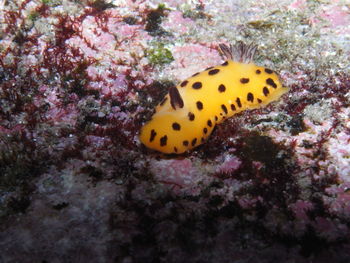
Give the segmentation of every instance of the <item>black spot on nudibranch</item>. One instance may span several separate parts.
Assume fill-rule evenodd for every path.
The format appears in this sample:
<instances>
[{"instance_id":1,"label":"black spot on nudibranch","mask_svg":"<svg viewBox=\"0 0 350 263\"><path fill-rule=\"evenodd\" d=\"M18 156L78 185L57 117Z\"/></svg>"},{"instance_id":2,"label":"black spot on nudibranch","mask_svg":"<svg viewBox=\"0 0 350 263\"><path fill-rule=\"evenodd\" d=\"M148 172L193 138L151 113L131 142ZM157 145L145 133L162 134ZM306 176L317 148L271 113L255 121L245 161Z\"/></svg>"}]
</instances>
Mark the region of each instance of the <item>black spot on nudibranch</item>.
<instances>
[{"instance_id":1,"label":"black spot on nudibranch","mask_svg":"<svg viewBox=\"0 0 350 263\"><path fill-rule=\"evenodd\" d=\"M196 82L192 84L192 88L194 89L198 89L202 88L202 83L200 82Z\"/></svg>"},{"instance_id":2,"label":"black spot on nudibranch","mask_svg":"<svg viewBox=\"0 0 350 263\"><path fill-rule=\"evenodd\" d=\"M208 130L209 129L205 128L203 130L204 134L207 134Z\"/></svg>"},{"instance_id":3,"label":"black spot on nudibranch","mask_svg":"<svg viewBox=\"0 0 350 263\"><path fill-rule=\"evenodd\" d=\"M256 72L256 74L260 74L261 72L261 70L257 69Z\"/></svg>"},{"instance_id":4,"label":"black spot on nudibranch","mask_svg":"<svg viewBox=\"0 0 350 263\"><path fill-rule=\"evenodd\" d=\"M226 115L228 112L227 107L223 104L221 106L222 109L225 113Z\"/></svg>"},{"instance_id":5,"label":"black spot on nudibranch","mask_svg":"<svg viewBox=\"0 0 350 263\"><path fill-rule=\"evenodd\" d=\"M195 115L191 112L189 112L188 115L189 120L192 121L195 119Z\"/></svg>"},{"instance_id":6,"label":"black spot on nudibranch","mask_svg":"<svg viewBox=\"0 0 350 263\"><path fill-rule=\"evenodd\" d=\"M230 105L232 111L235 111L236 109L235 105L233 104Z\"/></svg>"},{"instance_id":7,"label":"black spot on nudibranch","mask_svg":"<svg viewBox=\"0 0 350 263\"><path fill-rule=\"evenodd\" d=\"M211 70L207 73L210 75L215 75L216 74L221 70L217 69L212 69L214 70Z\"/></svg>"},{"instance_id":8,"label":"black spot on nudibranch","mask_svg":"<svg viewBox=\"0 0 350 263\"><path fill-rule=\"evenodd\" d=\"M188 81L187 80L183 81L180 85L181 87L185 87L188 83Z\"/></svg>"},{"instance_id":9,"label":"black spot on nudibranch","mask_svg":"<svg viewBox=\"0 0 350 263\"><path fill-rule=\"evenodd\" d=\"M226 61L220 65L224 66L227 66L228 65L228 61Z\"/></svg>"},{"instance_id":10,"label":"black spot on nudibranch","mask_svg":"<svg viewBox=\"0 0 350 263\"><path fill-rule=\"evenodd\" d=\"M242 107L242 105L239 97L238 99L237 97L236 102L238 106L238 107Z\"/></svg>"},{"instance_id":11,"label":"black spot on nudibranch","mask_svg":"<svg viewBox=\"0 0 350 263\"><path fill-rule=\"evenodd\" d=\"M218 88L218 91L221 92L225 92L226 88L223 84L220 84Z\"/></svg>"},{"instance_id":12,"label":"black spot on nudibranch","mask_svg":"<svg viewBox=\"0 0 350 263\"><path fill-rule=\"evenodd\" d=\"M184 142L183 140L183 145L186 146L190 145L189 144L189 143L186 139Z\"/></svg>"},{"instance_id":13,"label":"black spot on nudibranch","mask_svg":"<svg viewBox=\"0 0 350 263\"><path fill-rule=\"evenodd\" d=\"M203 103L201 101L197 101L196 104L198 110L202 110L203 108Z\"/></svg>"},{"instance_id":14,"label":"black spot on nudibranch","mask_svg":"<svg viewBox=\"0 0 350 263\"><path fill-rule=\"evenodd\" d=\"M267 87L264 87L263 89L263 93L266 97L267 95L268 97L269 91Z\"/></svg>"},{"instance_id":15,"label":"black spot on nudibranch","mask_svg":"<svg viewBox=\"0 0 350 263\"><path fill-rule=\"evenodd\" d=\"M192 77L199 75L199 72L198 72L194 74L193 73Z\"/></svg>"},{"instance_id":16,"label":"black spot on nudibranch","mask_svg":"<svg viewBox=\"0 0 350 263\"><path fill-rule=\"evenodd\" d=\"M195 146L197 141L197 138L194 138L191 143L192 146Z\"/></svg>"},{"instance_id":17,"label":"black spot on nudibranch","mask_svg":"<svg viewBox=\"0 0 350 263\"><path fill-rule=\"evenodd\" d=\"M215 117L215 121L218 121L218 117L216 115Z\"/></svg>"},{"instance_id":18,"label":"black spot on nudibranch","mask_svg":"<svg viewBox=\"0 0 350 263\"><path fill-rule=\"evenodd\" d=\"M160 138L160 146L166 146L167 142L167 135L166 135Z\"/></svg>"},{"instance_id":19,"label":"black spot on nudibranch","mask_svg":"<svg viewBox=\"0 0 350 263\"><path fill-rule=\"evenodd\" d=\"M177 147L174 147L175 154L176 153L178 152Z\"/></svg>"},{"instance_id":20,"label":"black spot on nudibranch","mask_svg":"<svg viewBox=\"0 0 350 263\"><path fill-rule=\"evenodd\" d=\"M170 101L172 108L176 110L176 107L182 108L184 107L184 103L180 94L177 88L175 87L171 87L169 90Z\"/></svg>"},{"instance_id":21,"label":"black spot on nudibranch","mask_svg":"<svg viewBox=\"0 0 350 263\"><path fill-rule=\"evenodd\" d=\"M277 86L275 82L274 83L273 79L269 78L267 80L266 78L266 83L274 88L277 88Z\"/></svg>"},{"instance_id":22,"label":"black spot on nudibranch","mask_svg":"<svg viewBox=\"0 0 350 263\"><path fill-rule=\"evenodd\" d=\"M258 98L257 99L258 103L262 103L262 100Z\"/></svg>"},{"instance_id":23,"label":"black spot on nudibranch","mask_svg":"<svg viewBox=\"0 0 350 263\"><path fill-rule=\"evenodd\" d=\"M253 94L249 92L247 95L247 100L253 102L254 100L254 95Z\"/></svg>"},{"instance_id":24,"label":"black spot on nudibranch","mask_svg":"<svg viewBox=\"0 0 350 263\"><path fill-rule=\"evenodd\" d=\"M152 129L150 135L150 142L152 142L157 134L154 129Z\"/></svg>"},{"instance_id":25,"label":"black spot on nudibranch","mask_svg":"<svg viewBox=\"0 0 350 263\"><path fill-rule=\"evenodd\" d=\"M271 69L265 68L264 71L269 74L272 74L273 72Z\"/></svg>"},{"instance_id":26,"label":"black spot on nudibranch","mask_svg":"<svg viewBox=\"0 0 350 263\"><path fill-rule=\"evenodd\" d=\"M207 124L209 127L212 127L212 122L213 121L209 120L208 119Z\"/></svg>"},{"instance_id":27,"label":"black spot on nudibranch","mask_svg":"<svg viewBox=\"0 0 350 263\"><path fill-rule=\"evenodd\" d=\"M181 128L180 124L179 124L175 122L172 124L173 131L174 130L175 130L179 131Z\"/></svg>"},{"instance_id":28,"label":"black spot on nudibranch","mask_svg":"<svg viewBox=\"0 0 350 263\"><path fill-rule=\"evenodd\" d=\"M249 78L241 78L240 81L242 84L245 84L249 82Z\"/></svg>"}]
</instances>

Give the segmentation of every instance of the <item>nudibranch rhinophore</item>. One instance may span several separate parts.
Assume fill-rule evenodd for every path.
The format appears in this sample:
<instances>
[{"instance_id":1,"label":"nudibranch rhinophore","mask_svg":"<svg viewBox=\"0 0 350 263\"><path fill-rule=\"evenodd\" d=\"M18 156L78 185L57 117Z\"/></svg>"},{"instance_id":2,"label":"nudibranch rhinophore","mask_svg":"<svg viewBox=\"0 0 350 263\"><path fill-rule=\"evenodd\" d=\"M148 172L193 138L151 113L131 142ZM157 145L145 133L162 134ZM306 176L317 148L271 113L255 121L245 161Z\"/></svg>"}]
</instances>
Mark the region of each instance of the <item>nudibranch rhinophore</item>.
<instances>
[{"instance_id":1,"label":"nudibranch rhinophore","mask_svg":"<svg viewBox=\"0 0 350 263\"><path fill-rule=\"evenodd\" d=\"M239 42L236 46L219 44L220 52L228 59L220 65L208 68L201 72L195 74L175 87L171 87L168 93L156 107L154 115L141 129L139 138L144 145L159 152L181 154L198 146L207 140L216 125L235 114L247 109L253 109L258 108L278 99L289 89L282 86L277 74L270 69L255 65L252 61L257 47L251 44L249 45Z\"/></svg>"}]
</instances>

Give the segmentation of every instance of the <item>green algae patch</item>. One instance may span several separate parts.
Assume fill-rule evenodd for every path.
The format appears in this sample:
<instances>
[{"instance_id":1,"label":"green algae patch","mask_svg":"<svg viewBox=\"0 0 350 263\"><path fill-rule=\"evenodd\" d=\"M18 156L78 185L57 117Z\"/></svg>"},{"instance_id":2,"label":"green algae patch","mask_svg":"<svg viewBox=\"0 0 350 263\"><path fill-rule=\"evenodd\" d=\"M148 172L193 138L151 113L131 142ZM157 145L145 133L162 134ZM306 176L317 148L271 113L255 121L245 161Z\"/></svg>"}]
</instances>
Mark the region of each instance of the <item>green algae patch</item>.
<instances>
[{"instance_id":1,"label":"green algae patch","mask_svg":"<svg viewBox=\"0 0 350 263\"><path fill-rule=\"evenodd\" d=\"M146 55L152 65L162 65L171 63L174 59L172 54L170 50L168 48L167 49L163 43L157 43L157 44L150 48L151 49L146 50Z\"/></svg>"}]
</instances>

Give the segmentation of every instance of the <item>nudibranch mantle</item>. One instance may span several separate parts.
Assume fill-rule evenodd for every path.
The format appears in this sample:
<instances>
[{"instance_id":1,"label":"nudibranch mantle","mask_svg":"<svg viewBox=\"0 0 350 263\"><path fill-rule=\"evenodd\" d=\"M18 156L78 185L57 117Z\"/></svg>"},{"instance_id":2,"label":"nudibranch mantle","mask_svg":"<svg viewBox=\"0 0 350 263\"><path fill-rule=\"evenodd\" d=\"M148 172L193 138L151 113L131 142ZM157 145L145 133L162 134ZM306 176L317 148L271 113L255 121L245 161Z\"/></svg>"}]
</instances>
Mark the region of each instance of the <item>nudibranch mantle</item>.
<instances>
[{"instance_id":1,"label":"nudibranch mantle","mask_svg":"<svg viewBox=\"0 0 350 263\"><path fill-rule=\"evenodd\" d=\"M168 154L172 153L181 154L198 146L207 140L216 125L235 114L247 109L255 109L274 101L287 92L288 88L282 86L277 74L270 69L258 66L251 62L257 47L240 42L235 46L219 45L220 50L228 59L222 64L195 74L175 87L170 88L168 93L158 105L152 118L141 129L139 138L142 143L149 148Z\"/></svg>"}]
</instances>

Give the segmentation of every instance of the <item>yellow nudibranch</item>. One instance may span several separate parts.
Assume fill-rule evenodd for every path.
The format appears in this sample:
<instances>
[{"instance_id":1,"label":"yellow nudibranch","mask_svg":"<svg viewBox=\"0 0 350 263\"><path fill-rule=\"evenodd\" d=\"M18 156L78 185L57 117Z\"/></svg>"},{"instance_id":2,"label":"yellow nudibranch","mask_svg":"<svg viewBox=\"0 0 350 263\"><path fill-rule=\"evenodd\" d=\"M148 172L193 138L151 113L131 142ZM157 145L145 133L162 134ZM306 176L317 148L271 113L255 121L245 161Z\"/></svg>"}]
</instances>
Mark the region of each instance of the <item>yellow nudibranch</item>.
<instances>
[{"instance_id":1,"label":"yellow nudibranch","mask_svg":"<svg viewBox=\"0 0 350 263\"><path fill-rule=\"evenodd\" d=\"M146 146L159 152L181 154L198 146L206 141L216 125L220 123L225 119L244 110L258 108L278 99L282 95L287 92L288 88L282 86L277 74L270 69L258 66L251 62L256 50L256 45L246 45L240 42L235 46L219 45L220 50L227 59L224 63L195 74L175 87L170 88L168 93L156 108L156 112L149 121L141 128L139 140Z\"/></svg>"}]
</instances>

